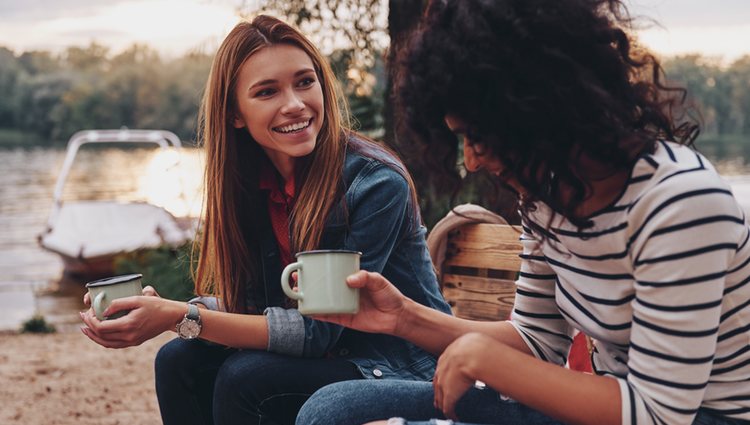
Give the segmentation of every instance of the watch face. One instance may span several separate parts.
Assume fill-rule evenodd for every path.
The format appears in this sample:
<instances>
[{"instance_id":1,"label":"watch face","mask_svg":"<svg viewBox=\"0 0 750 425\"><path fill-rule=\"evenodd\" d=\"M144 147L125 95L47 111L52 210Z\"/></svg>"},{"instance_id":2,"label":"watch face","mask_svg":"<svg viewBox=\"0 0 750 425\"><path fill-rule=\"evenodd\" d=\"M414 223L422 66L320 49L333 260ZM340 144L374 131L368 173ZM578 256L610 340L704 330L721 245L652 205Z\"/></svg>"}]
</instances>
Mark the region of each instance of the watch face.
<instances>
[{"instance_id":1,"label":"watch face","mask_svg":"<svg viewBox=\"0 0 750 425\"><path fill-rule=\"evenodd\" d=\"M191 339L195 338L199 335L201 328L200 324L198 322L191 320L184 320L181 324L178 330L179 336L184 339Z\"/></svg>"}]
</instances>

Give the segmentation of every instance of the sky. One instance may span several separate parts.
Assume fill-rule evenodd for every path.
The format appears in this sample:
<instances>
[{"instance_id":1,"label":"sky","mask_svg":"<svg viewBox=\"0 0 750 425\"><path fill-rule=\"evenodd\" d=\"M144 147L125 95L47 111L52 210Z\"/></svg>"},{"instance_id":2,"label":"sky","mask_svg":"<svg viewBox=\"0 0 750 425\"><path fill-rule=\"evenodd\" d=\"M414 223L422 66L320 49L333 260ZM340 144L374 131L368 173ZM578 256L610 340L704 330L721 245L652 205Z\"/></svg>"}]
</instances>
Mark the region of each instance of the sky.
<instances>
[{"instance_id":1,"label":"sky","mask_svg":"<svg viewBox=\"0 0 750 425\"><path fill-rule=\"evenodd\" d=\"M195 49L212 52L238 20L237 7L242 4L241 0L0 0L0 44L18 53L28 50L49 50L58 52L71 45L85 46L94 41L109 47L115 54L136 42L147 43L166 56L178 56ZM750 52L750 0L626 0L632 15L649 17L656 21L638 32L641 42L661 55L698 53L728 62Z\"/></svg>"}]
</instances>

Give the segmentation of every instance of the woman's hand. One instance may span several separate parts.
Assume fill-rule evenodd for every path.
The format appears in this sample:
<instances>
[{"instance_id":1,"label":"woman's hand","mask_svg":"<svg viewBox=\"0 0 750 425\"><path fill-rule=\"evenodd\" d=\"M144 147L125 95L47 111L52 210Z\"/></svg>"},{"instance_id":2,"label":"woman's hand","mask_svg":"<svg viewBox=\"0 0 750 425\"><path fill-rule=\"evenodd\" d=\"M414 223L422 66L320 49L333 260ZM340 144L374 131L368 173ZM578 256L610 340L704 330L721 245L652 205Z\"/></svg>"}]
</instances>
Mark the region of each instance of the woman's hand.
<instances>
[{"instance_id":1,"label":"woman's hand","mask_svg":"<svg viewBox=\"0 0 750 425\"><path fill-rule=\"evenodd\" d=\"M149 288L148 295L123 298L113 300L109 308L103 312L105 316L112 315L122 310L131 310L124 316L117 319L101 321L97 319L92 308L80 314L86 326L81 328L82 332L93 341L107 348L121 348L138 345L174 327L177 322L184 316L186 308L184 303L163 299L150 287L145 287L144 292Z\"/></svg>"},{"instance_id":2,"label":"woman's hand","mask_svg":"<svg viewBox=\"0 0 750 425\"><path fill-rule=\"evenodd\" d=\"M407 298L392 284L380 274L364 271L360 271L346 278L348 286L360 289L360 302L359 313L353 314L313 315L314 319L336 323L346 327L366 332L376 333L395 334L399 319L407 303Z\"/></svg>"},{"instance_id":3,"label":"woman's hand","mask_svg":"<svg viewBox=\"0 0 750 425\"><path fill-rule=\"evenodd\" d=\"M447 347L439 359L433 381L435 407L443 412L449 418L456 420L455 407L457 402L476 381L481 378L486 367L497 367L497 359L505 345L490 337L479 333L469 333L460 337Z\"/></svg>"}]
</instances>

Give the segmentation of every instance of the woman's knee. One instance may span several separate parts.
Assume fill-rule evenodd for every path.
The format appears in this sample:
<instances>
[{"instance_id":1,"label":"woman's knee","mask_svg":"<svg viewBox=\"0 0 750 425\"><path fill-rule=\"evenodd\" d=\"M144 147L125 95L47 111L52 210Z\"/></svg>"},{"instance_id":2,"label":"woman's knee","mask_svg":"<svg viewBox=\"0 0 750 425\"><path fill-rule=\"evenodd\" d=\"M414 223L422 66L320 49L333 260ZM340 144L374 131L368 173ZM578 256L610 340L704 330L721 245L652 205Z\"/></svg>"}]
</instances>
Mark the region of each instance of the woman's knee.
<instances>
[{"instance_id":1,"label":"woman's knee","mask_svg":"<svg viewBox=\"0 0 750 425\"><path fill-rule=\"evenodd\" d=\"M348 399L345 403L341 403L350 396L352 392L361 390L361 382L358 387L354 382L347 381L332 384L324 387L315 392L303 405L297 416L296 425L308 425L327 424L332 425L348 423L352 412L357 407L351 405Z\"/></svg>"},{"instance_id":2,"label":"woman's knee","mask_svg":"<svg viewBox=\"0 0 750 425\"><path fill-rule=\"evenodd\" d=\"M315 392L306 402L298 414L296 425L313 425L322 424L331 425L358 424L381 419L386 419L392 416L411 415L418 417L434 417L435 410L432 404L432 388L430 383L424 382L389 380L378 381L374 380L358 380L341 382L328 385Z\"/></svg>"},{"instance_id":3,"label":"woman's knee","mask_svg":"<svg viewBox=\"0 0 750 425\"><path fill-rule=\"evenodd\" d=\"M269 391L267 388L279 386L279 381L285 380L283 371L274 366L274 355L269 353L250 350L244 350L227 358L220 367L216 377L215 398L224 399L240 397L245 398L261 398Z\"/></svg>"},{"instance_id":4,"label":"woman's knee","mask_svg":"<svg viewBox=\"0 0 750 425\"><path fill-rule=\"evenodd\" d=\"M190 368L196 361L197 354L193 348L194 344L190 344L191 341L187 341L179 339L174 339L161 347L155 358L155 370L157 377L161 374L171 374Z\"/></svg>"}]
</instances>

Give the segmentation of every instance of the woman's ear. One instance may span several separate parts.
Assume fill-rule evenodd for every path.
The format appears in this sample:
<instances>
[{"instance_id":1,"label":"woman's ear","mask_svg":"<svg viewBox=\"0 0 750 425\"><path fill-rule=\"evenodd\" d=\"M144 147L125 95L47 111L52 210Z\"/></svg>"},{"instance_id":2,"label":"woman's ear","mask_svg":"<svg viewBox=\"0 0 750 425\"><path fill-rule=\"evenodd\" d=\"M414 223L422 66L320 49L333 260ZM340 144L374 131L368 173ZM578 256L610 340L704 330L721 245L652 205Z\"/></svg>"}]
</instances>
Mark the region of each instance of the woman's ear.
<instances>
[{"instance_id":1,"label":"woman's ear","mask_svg":"<svg viewBox=\"0 0 750 425\"><path fill-rule=\"evenodd\" d=\"M235 114L233 121L233 126L238 129L240 129L246 127L246 125L243 119L240 117L236 115Z\"/></svg>"}]
</instances>

